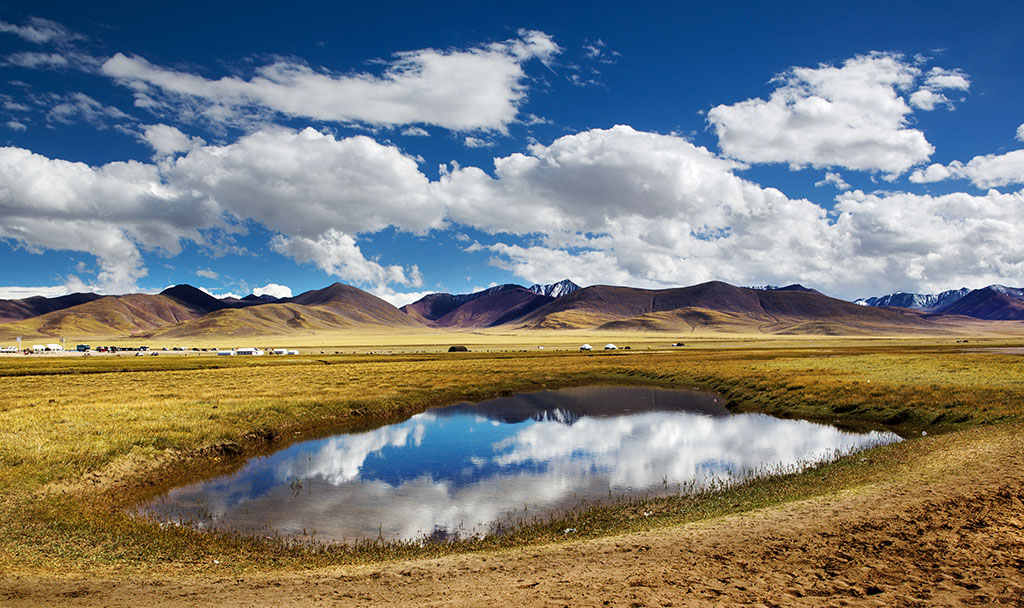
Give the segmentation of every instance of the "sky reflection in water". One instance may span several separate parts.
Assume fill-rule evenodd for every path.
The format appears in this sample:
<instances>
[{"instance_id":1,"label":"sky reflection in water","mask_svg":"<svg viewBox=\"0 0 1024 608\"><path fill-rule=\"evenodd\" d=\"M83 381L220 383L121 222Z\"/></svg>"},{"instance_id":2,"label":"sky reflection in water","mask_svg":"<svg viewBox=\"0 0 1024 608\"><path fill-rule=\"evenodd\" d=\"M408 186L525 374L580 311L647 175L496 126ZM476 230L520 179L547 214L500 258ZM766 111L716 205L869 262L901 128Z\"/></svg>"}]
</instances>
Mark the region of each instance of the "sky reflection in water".
<instances>
[{"instance_id":1,"label":"sky reflection in water","mask_svg":"<svg viewBox=\"0 0 1024 608\"><path fill-rule=\"evenodd\" d=\"M234 474L177 489L139 511L163 520L196 522L201 527L227 528L256 533L298 536L314 533L320 541L352 541L358 539L413 539L439 531L463 534L486 533L493 522L522 516L525 505L528 519L614 495L676 489L676 485L741 474L758 469L818 461L833 454L900 440L895 434L883 432L851 433L826 425L753 414L730 415L716 395L700 392L631 387L586 387L542 392L429 410L404 422L364 432L299 443L271 455L250 460Z\"/></svg>"}]
</instances>

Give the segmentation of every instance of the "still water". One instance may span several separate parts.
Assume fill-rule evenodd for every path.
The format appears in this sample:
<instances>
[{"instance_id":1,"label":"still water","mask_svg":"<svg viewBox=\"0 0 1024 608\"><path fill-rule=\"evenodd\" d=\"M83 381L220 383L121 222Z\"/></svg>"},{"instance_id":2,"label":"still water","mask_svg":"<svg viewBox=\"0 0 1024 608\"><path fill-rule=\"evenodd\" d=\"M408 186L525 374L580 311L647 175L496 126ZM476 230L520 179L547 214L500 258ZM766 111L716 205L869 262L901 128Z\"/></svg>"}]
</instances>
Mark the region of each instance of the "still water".
<instances>
[{"instance_id":1,"label":"still water","mask_svg":"<svg viewBox=\"0 0 1024 608\"><path fill-rule=\"evenodd\" d=\"M253 458L233 474L173 490L138 511L160 521L258 534L346 542L364 539L406 540L487 534L518 520L529 521L595 501L635 494L672 494L682 487L700 487L714 480L781 468L790 470L842 454L900 440L896 434L885 432L854 433L807 421L779 419L759 414L730 414L718 395L703 392L631 387L584 387L517 395L474 404L464 403L428 410L405 421L371 430L298 443L268 456Z\"/></svg>"}]
</instances>

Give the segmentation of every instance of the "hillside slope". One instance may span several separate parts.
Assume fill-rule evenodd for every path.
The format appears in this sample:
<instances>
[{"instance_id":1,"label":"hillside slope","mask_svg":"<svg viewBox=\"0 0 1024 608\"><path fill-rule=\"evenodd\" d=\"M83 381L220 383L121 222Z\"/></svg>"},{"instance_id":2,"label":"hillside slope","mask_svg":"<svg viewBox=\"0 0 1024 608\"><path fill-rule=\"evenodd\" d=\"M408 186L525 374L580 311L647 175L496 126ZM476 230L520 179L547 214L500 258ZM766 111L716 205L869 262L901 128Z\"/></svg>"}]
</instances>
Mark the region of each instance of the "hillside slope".
<instances>
[{"instance_id":1,"label":"hillside slope","mask_svg":"<svg viewBox=\"0 0 1024 608\"><path fill-rule=\"evenodd\" d=\"M704 329L708 330L738 332L834 334L900 330L927 330L934 324L927 315L910 311L866 307L835 299L798 286L777 290L758 290L738 287L715 281L689 287L660 290L648 290L623 287L595 286L582 289L541 307L521 320L520 327L539 329L574 328L626 329L671 331Z\"/></svg>"},{"instance_id":2,"label":"hillside slope","mask_svg":"<svg viewBox=\"0 0 1024 608\"><path fill-rule=\"evenodd\" d=\"M514 284L503 284L480 291L466 294L433 293L427 295L413 303L404 306L400 308L402 312L428 325L451 313L458 308L480 298L486 297L504 291L522 287Z\"/></svg>"},{"instance_id":3,"label":"hillside slope","mask_svg":"<svg viewBox=\"0 0 1024 608\"><path fill-rule=\"evenodd\" d=\"M134 335L168 325L197 318L204 312L185 305L174 299L161 295L131 294L121 296L107 296L82 304L12 323L0 325L0 339L10 339L17 336L30 337L110 337Z\"/></svg>"},{"instance_id":4,"label":"hillside slope","mask_svg":"<svg viewBox=\"0 0 1024 608\"><path fill-rule=\"evenodd\" d=\"M325 307L300 305L291 303L272 303L239 309L225 309L191 320L164 327L146 334L148 338L195 338L306 335L319 331L333 331L350 329L391 328L397 326L392 323L382 323L370 315L350 314L341 314Z\"/></svg>"},{"instance_id":5,"label":"hillside slope","mask_svg":"<svg viewBox=\"0 0 1024 608\"><path fill-rule=\"evenodd\" d=\"M238 308L223 308L197 318L149 332L146 337L159 338L222 337L251 337L267 335L307 335L313 332L362 329L419 328L423 325L380 298L351 286L336 283L323 289L307 291L290 299Z\"/></svg>"},{"instance_id":6,"label":"hillside slope","mask_svg":"<svg viewBox=\"0 0 1024 608\"><path fill-rule=\"evenodd\" d=\"M941 311L947 314L957 314L985 320L1024 320L1024 300L1014 296L1021 290L998 289L992 286L972 291Z\"/></svg>"},{"instance_id":7,"label":"hillside slope","mask_svg":"<svg viewBox=\"0 0 1024 608\"><path fill-rule=\"evenodd\" d=\"M51 298L36 296L22 299L0 300L0 323L7 323L27 319L51 312L68 308L96 300L104 296L93 293L75 293L67 295Z\"/></svg>"},{"instance_id":8,"label":"hillside slope","mask_svg":"<svg viewBox=\"0 0 1024 608\"><path fill-rule=\"evenodd\" d=\"M215 297L199 289L187 284L180 284L175 286L168 288L161 292L160 295L170 298L192 309L199 311L204 314L230 307L231 304Z\"/></svg>"},{"instance_id":9,"label":"hillside slope","mask_svg":"<svg viewBox=\"0 0 1024 608\"><path fill-rule=\"evenodd\" d=\"M355 323L362 323L404 327L422 327L421 323L384 300L357 288L340 283L335 283L325 288L304 292L292 298L278 301L276 304L288 303L316 307L330 311ZM267 304L257 308L271 305Z\"/></svg>"},{"instance_id":10,"label":"hillside slope","mask_svg":"<svg viewBox=\"0 0 1024 608\"><path fill-rule=\"evenodd\" d=\"M514 322L553 300L553 297L538 294L520 286L506 286L506 288L469 301L430 323L434 327L466 328L477 327L488 327Z\"/></svg>"}]
</instances>

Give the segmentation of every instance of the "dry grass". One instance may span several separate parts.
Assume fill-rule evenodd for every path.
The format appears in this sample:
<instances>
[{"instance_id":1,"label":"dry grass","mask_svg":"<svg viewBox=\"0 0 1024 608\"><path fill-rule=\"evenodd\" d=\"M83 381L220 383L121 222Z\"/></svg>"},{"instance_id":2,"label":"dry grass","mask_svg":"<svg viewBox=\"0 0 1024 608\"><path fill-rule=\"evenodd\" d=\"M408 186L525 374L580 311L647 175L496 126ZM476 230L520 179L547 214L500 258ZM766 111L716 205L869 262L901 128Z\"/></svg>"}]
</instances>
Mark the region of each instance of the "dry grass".
<instances>
[{"instance_id":1,"label":"dry grass","mask_svg":"<svg viewBox=\"0 0 1024 608\"><path fill-rule=\"evenodd\" d=\"M233 456L251 454L295 440L388 417L409 415L434 405L549 387L604 383L709 387L727 396L733 408L861 425L885 425L908 434L933 433L1019 420L1024 412L1024 360L1019 355L972 351L958 344L925 340L733 339L710 338L675 349L662 348L667 339L631 334L429 334L351 337L346 343L322 347L326 352L360 350L388 351L399 354L335 354L253 359L215 357L91 358L0 358L0 384L5 395L0 414L0 568L57 572L118 568L173 570L215 555L231 555L233 563L259 569L404 556L416 551L452 551L460 548L377 547L358 552L332 550L316 552L245 539L158 528L123 515L124 507L173 483L232 466ZM690 504L658 525L838 490L884 472L908 447L880 450L876 468L853 470L843 462L795 477L755 484ZM629 504L583 514L589 534L604 534L636 527ZM541 527L479 545L483 547L553 540L552 530ZM605 340L634 345L629 352L583 354L566 350L585 340L600 348ZM436 352L453 343L468 344L476 352L454 355ZM970 349L997 344L971 341ZM1021 342L1002 340L997 345L1021 346Z\"/></svg>"}]
</instances>

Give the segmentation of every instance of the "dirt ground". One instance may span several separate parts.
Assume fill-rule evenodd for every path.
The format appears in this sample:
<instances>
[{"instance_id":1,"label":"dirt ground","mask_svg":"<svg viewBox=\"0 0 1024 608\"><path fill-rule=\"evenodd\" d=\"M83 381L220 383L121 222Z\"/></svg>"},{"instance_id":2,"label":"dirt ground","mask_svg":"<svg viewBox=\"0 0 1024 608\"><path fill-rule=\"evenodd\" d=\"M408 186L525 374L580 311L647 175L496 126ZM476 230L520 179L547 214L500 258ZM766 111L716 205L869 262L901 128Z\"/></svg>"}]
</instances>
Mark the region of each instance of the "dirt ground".
<instances>
[{"instance_id":1,"label":"dirt ground","mask_svg":"<svg viewBox=\"0 0 1024 608\"><path fill-rule=\"evenodd\" d=\"M460 555L439 559L277 574L161 579L137 575L107 577L46 579L10 574L0 577L0 603L6 606L361 606L829 606L892 606L1005 605L1024 606L1024 443L1018 427L997 427L933 439L943 445L900 470L887 481L830 496L653 532L495 553Z\"/></svg>"}]
</instances>

